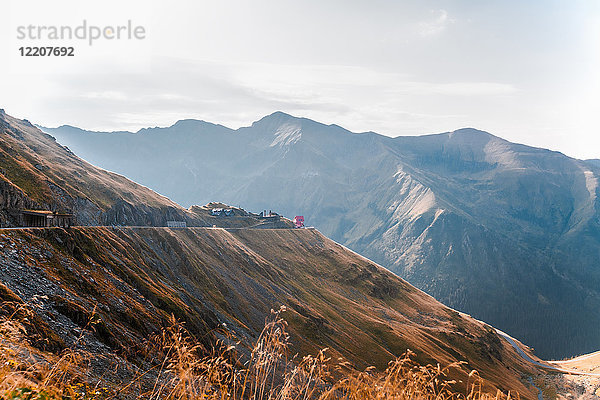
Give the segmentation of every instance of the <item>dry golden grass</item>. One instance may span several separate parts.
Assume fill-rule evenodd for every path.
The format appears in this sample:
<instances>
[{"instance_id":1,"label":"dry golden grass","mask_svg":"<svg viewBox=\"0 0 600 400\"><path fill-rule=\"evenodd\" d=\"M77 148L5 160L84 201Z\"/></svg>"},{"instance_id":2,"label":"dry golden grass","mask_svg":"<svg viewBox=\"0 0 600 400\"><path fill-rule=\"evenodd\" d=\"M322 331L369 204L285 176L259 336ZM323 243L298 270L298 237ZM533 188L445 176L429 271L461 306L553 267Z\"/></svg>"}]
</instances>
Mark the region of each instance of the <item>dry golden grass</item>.
<instances>
[{"instance_id":1,"label":"dry golden grass","mask_svg":"<svg viewBox=\"0 0 600 400\"><path fill-rule=\"evenodd\" d=\"M413 360L410 352L392 361L384 372L378 372L372 367L360 372L342 360L332 361L327 355L327 349L323 349L316 356L306 356L301 359L288 358L289 335L286 330L287 325L281 315L285 307L272 313L250 353L245 357L237 355L237 345L221 343L209 353L193 341L183 326L173 318L171 326L159 337L161 360L153 369L155 382L151 389L134 394L131 390L150 370L130 382L123 382L117 392L96 386L90 388L86 382L86 363L92 355L78 350L69 349L57 356L39 351L27 344L27 335L24 326L9 316L0 320L0 399L25 399L29 400L62 399L105 399L120 398L190 400L205 399L224 400L228 399L269 400L308 400L410 399L437 400L457 399L474 400L509 399L519 395L482 393L483 382L475 370L466 377L466 391L460 393L455 390L456 382L448 378L448 371L460 365L456 363L442 369L439 365L420 365Z\"/></svg>"},{"instance_id":2,"label":"dry golden grass","mask_svg":"<svg viewBox=\"0 0 600 400\"><path fill-rule=\"evenodd\" d=\"M26 329L22 323L17 321L17 315L27 320L27 315L33 313L22 305L14 308L13 313L4 318L0 319L0 399L19 399L34 400L57 399L82 399L82 389L85 385L82 372L90 355L85 352L67 349L59 355L41 351L29 344ZM2 304L4 308L8 304Z\"/></svg>"}]
</instances>

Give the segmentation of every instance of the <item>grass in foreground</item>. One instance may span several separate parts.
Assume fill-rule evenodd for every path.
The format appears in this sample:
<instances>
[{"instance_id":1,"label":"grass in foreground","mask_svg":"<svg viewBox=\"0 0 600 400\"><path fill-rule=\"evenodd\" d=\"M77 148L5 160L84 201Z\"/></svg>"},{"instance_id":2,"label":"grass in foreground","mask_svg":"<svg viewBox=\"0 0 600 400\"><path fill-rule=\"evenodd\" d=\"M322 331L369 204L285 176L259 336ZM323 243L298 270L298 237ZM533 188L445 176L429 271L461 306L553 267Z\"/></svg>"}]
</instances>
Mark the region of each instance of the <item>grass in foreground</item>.
<instances>
[{"instance_id":1,"label":"grass in foreground","mask_svg":"<svg viewBox=\"0 0 600 400\"><path fill-rule=\"evenodd\" d=\"M173 320L171 327L165 330L159 339L160 361L153 368L129 382L122 382L115 388L107 389L100 384L90 385L85 366L93 356L82 351L67 350L58 356L38 351L27 343L27 335L23 325L9 318L0 321L0 399L52 400L57 399L115 399L119 398L191 400L202 399L278 400L331 399L411 399L438 400L457 399L476 400L507 399L519 397L499 392L493 395L482 392L483 382L475 370L468 374L465 393L457 393L454 388L456 382L448 378L448 371L461 365L456 363L444 368L432 365L422 366L413 361L409 352L390 362L385 372L379 372L372 368L357 372L349 363L340 360L333 362L327 355L327 348L315 355L288 359L289 336L286 331L286 323L281 316L282 309L272 313L250 353L243 357L238 355L236 346L222 343L208 355L200 346L192 341L182 325ZM150 389L140 390L139 380L153 376L153 384Z\"/></svg>"}]
</instances>

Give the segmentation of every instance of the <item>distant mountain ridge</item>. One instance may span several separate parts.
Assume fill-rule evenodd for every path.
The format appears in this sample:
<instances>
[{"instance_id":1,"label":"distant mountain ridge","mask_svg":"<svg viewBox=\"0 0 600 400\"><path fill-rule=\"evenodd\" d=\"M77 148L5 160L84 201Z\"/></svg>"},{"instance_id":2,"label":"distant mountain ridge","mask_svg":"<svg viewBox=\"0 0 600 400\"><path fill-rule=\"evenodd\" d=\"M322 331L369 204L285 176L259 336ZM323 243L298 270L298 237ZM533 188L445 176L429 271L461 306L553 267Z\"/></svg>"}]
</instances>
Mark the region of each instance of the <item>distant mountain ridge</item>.
<instances>
[{"instance_id":1,"label":"distant mountain ridge","mask_svg":"<svg viewBox=\"0 0 600 400\"><path fill-rule=\"evenodd\" d=\"M44 382L44 377L21 365L22 358L43 365L54 365L64 353L85 357L73 370L81 370L83 382L119 398L146 398L163 374L160 347L153 343L176 318L209 354L212 345L238 343L240 366L263 328L268 311L286 305L284 316L291 337L289 362L293 363L326 347L332 360L347 359L345 368L362 370L371 365L383 370L392 359L410 349L419 363L432 365L457 363L448 373L455 380L454 389L464 393L475 369L483 379L483 392L518 392L523 399L536 399L536 388L522 378L542 373L515 349L531 353L525 346L508 343L490 326L447 307L380 266L334 242L313 229L260 229L272 226L248 225L260 218L241 209L215 202L186 209L122 176L92 166L25 121L2 114L0 121L0 185L12 188L13 192L0 191L0 323L20 325L18 330L2 329L0 340L11 362L4 366L12 378L25 370L34 382ZM84 224L104 223L110 226L78 226L67 228L3 228L14 223L12 214L23 205L56 209L76 206L80 202L87 206L72 209ZM182 229L150 226L170 217L183 218L206 227ZM215 207L232 209L236 215L213 222L228 226L215 228L210 218ZM116 204L127 204L128 212L114 211ZM289 220L281 220L279 228L290 227ZM146 226L111 226L111 222ZM19 203L11 201L17 192Z\"/></svg>"},{"instance_id":2,"label":"distant mountain ridge","mask_svg":"<svg viewBox=\"0 0 600 400\"><path fill-rule=\"evenodd\" d=\"M201 121L183 120L167 128L146 128L134 134L84 132L65 127L44 130L89 162L122 174L153 189L186 206L217 200L255 210L277 209L287 216L302 215L322 232L399 274L446 304L488 321L536 348L542 357L560 357L596 350L600 345L600 223L598 201L599 163L572 159L560 153L509 142L488 133L470 128L434 135L390 138L371 132L354 134L336 125L327 125L277 112L246 127L235 130Z\"/></svg>"},{"instance_id":3,"label":"distant mountain ridge","mask_svg":"<svg viewBox=\"0 0 600 400\"><path fill-rule=\"evenodd\" d=\"M266 221L236 207L233 218L219 218L211 215L211 208L224 206L217 203L210 203L205 206L195 206L185 209L167 198L118 174L93 166L77 157L68 149L57 143L54 138L44 133L27 121L11 117L0 109L0 228L19 226L21 212L24 208L73 213L77 224L90 225L165 226L168 221L186 222L190 226L246 227L251 225L265 227L282 227L291 226L290 220Z\"/></svg>"}]
</instances>

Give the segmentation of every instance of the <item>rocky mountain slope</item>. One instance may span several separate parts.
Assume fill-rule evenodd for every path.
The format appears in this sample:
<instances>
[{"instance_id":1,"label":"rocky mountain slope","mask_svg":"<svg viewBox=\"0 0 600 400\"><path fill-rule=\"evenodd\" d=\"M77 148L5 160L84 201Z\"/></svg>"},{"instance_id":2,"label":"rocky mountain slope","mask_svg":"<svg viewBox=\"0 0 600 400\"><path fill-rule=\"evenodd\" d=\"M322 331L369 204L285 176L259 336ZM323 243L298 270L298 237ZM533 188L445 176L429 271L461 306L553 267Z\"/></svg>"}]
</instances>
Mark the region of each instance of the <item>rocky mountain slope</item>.
<instances>
[{"instance_id":1,"label":"rocky mountain slope","mask_svg":"<svg viewBox=\"0 0 600 400\"><path fill-rule=\"evenodd\" d=\"M458 360L469 361L452 374L464 382L472 368L476 368L487 382L486 390L518 390L523 398L535 398L536 390L521 377L535 373L505 340L501 339L491 327L446 307L383 268L328 239L315 230L270 229L150 228L77 227L69 229L28 229L0 230L0 294L3 304L24 305L31 311L25 323L29 340L40 349L53 352L74 347L92 353L91 378L122 383L147 367L152 354L146 341L167 325L170 313L185 322L187 329L208 348L225 328L246 345L257 337L271 308L286 304L287 310L283 316L288 321L293 353L312 354L327 346L334 358L343 357L360 370L371 364L383 369L389 361L410 347L420 362L448 364Z\"/></svg>"},{"instance_id":2,"label":"rocky mountain slope","mask_svg":"<svg viewBox=\"0 0 600 400\"><path fill-rule=\"evenodd\" d=\"M13 118L0 109L0 227L18 226L21 209L39 209L73 213L79 225L165 226L168 220L185 221L191 226L245 227L250 226L278 227L292 226L289 221L267 221L240 208L233 208L233 216L225 218L214 217L211 213L212 208L225 207L220 203L214 203L203 206L195 206L185 209L167 198L118 174L93 166L74 155L70 150L57 143L54 138L42 132L27 121Z\"/></svg>"},{"instance_id":3,"label":"rocky mountain slope","mask_svg":"<svg viewBox=\"0 0 600 400\"><path fill-rule=\"evenodd\" d=\"M411 348L419 362L448 364L464 360L469 362L452 371L463 389L472 367L478 370L486 382L485 390L518 390L524 398L535 398L535 389L523 378L537 373L492 327L450 309L373 262L324 237L317 230L271 229L259 217L234 208L237 219L216 219L209 211L226 205L218 203L184 209L144 187L84 162L27 123L2 115L2 178L19 196L20 202L3 202L7 224L14 209L21 206L74 207L79 202L88 202L99 219L84 220L86 213L75 207L78 218L89 223L104 222L116 203L129 200L131 213L120 222L146 222L143 211L150 210L159 224L168 212L212 226L211 222L230 224L230 228L85 227L0 229L0 341L12 352L27 352L36 359L54 354L55 360L71 348L88 354L87 377L123 394L138 387L142 390L144 371L154 368L155 348L151 339L169 326L171 314L176 317L202 345L209 349L217 340L238 341L243 349L256 339L270 310L285 304L293 350L301 356L328 347L333 358L342 357L358 370L370 365L383 369L390 360ZM24 330L17 329L18 343L32 346L20 351L4 339L14 319L23 324ZM123 382L142 380L124 391ZM285 228L289 221L281 220L279 228Z\"/></svg>"},{"instance_id":4,"label":"rocky mountain slope","mask_svg":"<svg viewBox=\"0 0 600 400\"><path fill-rule=\"evenodd\" d=\"M370 132L355 134L341 128L276 112L245 128L235 130L201 121L185 120L167 128L144 129L136 133L87 132L69 126L45 130L89 162L123 174L185 205L217 200L254 209L278 209L288 216L302 215L326 235L375 260L446 304L494 324L534 347L544 357L561 357L596 350L600 342L600 267L600 223L597 192L600 169L596 161L578 161L559 153L511 143L482 131L466 129L436 135L390 138Z\"/></svg>"}]
</instances>

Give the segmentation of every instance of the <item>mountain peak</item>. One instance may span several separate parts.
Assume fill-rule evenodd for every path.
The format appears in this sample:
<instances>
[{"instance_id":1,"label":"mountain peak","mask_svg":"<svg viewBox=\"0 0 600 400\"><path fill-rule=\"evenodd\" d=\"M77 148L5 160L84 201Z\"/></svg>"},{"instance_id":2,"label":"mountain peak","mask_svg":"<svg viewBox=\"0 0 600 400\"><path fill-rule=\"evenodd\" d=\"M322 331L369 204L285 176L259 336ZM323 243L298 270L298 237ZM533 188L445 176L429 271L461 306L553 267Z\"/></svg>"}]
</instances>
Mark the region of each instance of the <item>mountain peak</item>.
<instances>
[{"instance_id":1,"label":"mountain peak","mask_svg":"<svg viewBox=\"0 0 600 400\"><path fill-rule=\"evenodd\" d=\"M446 140L451 143L462 146L475 147L485 146L487 144L491 141L498 142L496 141L506 142L505 140L498 137L485 131L473 128L462 128L441 135L446 136Z\"/></svg>"},{"instance_id":2,"label":"mountain peak","mask_svg":"<svg viewBox=\"0 0 600 400\"><path fill-rule=\"evenodd\" d=\"M97 132L85 130L81 128L74 126L66 124L63 125L60 125L57 129L68 131L72 131L84 134L96 133ZM41 126L37 126L43 131L50 128L48 128Z\"/></svg>"},{"instance_id":3,"label":"mountain peak","mask_svg":"<svg viewBox=\"0 0 600 400\"><path fill-rule=\"evenodd\" d=\"M477 137L494 138L498 137L488 132L484 131L474 128L468 127L464 127L448 133L449 137L457 136L462 137L470 137L472 138Z\"/></svg>"},{"instance_id":4,"label":"mountain peak","mask_svg":"<svg viewBox=\"0 0 600 400\"><path fill-rule=\"evenodd\" d=\"M291 121L297 121L301 119L281 111L277 111L263 117L259 120L252 123L252 127L261 126L275 126L280 125L284 123L288 123Z\"/></svg>"},{"instance_id":5,"label":"mountain peak","mask_svg":"<svg viewBox=\"0 0 600 400\"><path fill-rule=\"evenodd\" d=\"M178 120L168 128L173 129L185 130L189 129L193 130L205 128L211 128L221 126L204 120L195 119L186 119Z\"/></svg>"},{"instance_id":6,"label":"mountain peak","mask_svg":"<svg viewBox=\"0 0 600 400\"><path fill-rule=\"evenodd\" d=\"M203 120L194 119L190 118L191 119L186 119L178 120L174 125L173 123L172 127L185 127L202 126L206 125L213 126L217 125Z\"/></svg>"},{"instance_id":7,"label":"mountain peak","mask_svg":"<svg viewBox=\"0 0 600 400\"><path fill-rule=\"evenodd\" d=\"M305 117L299 117L291 115L281 111L277 111L264 117L252 124L251 128L262 128L270 132L276 132L283 126L294 126L300 129L305 130L315 131L323 128L344 133L351 133L351 132L337 125L333 124L328 125Z\"/></svg>"},{"instance_id":8,"label":"mountain peak","mask_svg":"<svg viewBox=\"0 0 600 400\"><path fill-rule=\"evenodd\" d=\"M212 132L221 133L224 131L231 131L231 129L219 124L215 124L204 120L192 119L182 119L167 127L161 127L143 128L136 132L140 134L155 132L163 132L166 130L177 132L185 132L183 133L191 132L195 133L200 132Z\"/></svg>"},{"instance_id":9,"label":"mountain peak","mask_svg":"<svg viewBox=\"0 0 600 400\"><path fill-rule=\"evenodd\" d=\"M303 123L304 119L293 116L280 111L277 111L260 119L247 128L242 128L242 130L248 130L252 131L255 138L261 137L271 147L289 145L294 143L300 139L302 133Z\"/></svg>"},{"instance_id":10,"label":"mountain peak","mask_svg":"<svg viewBox=\"0 0 600 400\"><path fill-rule=\"evenodd\" d=\"M287 113L280 111L276 111L265 117L263 118L277 118L294 119L298 119L298 117L293 116Z\"/></svg>"}]
</instances>

